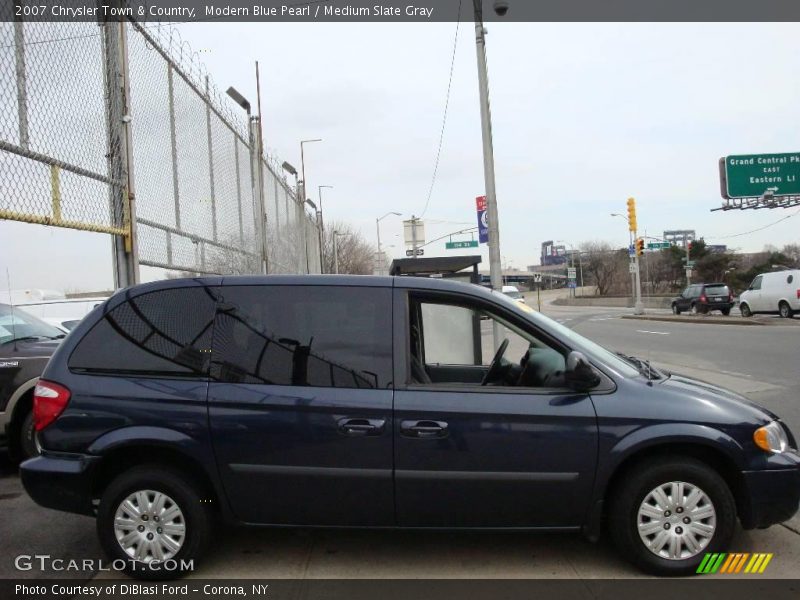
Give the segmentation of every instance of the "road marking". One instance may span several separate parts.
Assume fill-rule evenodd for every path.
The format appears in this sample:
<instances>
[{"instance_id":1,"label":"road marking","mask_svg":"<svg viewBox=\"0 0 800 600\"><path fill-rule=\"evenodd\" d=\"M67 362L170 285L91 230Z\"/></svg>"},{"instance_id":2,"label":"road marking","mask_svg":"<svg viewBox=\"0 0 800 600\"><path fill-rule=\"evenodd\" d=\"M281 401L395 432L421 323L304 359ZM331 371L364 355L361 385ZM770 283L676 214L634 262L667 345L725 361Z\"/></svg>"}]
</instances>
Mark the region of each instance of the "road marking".
<instances>
[{"instance_id":1,"label":"road marking","mask_svg":"<svg viewBox=\"0 0 800 600\"><path fill-rule=\"evenodd\" d=\"M670 332L649 331L647 330L637 330L637 332L650 334L665 335L670 335Z\"/></svg>"}]
</instances>

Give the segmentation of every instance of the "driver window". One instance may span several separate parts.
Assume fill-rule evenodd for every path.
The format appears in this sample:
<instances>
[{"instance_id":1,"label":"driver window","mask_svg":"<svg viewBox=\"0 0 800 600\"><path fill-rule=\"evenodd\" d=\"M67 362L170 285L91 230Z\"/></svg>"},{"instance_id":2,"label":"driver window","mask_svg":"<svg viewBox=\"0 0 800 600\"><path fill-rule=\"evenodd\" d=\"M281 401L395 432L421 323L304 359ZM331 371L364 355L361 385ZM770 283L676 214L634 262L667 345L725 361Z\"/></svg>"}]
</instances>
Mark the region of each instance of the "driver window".
<instances>
[{"instance_id":1,"label":"driver window","mask_svg":"<svg viewBox=\"0 0 800 600\"><path fill-rule=\"evenodd\" d=\"M411 379L415 384L483 386L511 386L553 388L566 387L564 379L565 357L561 352L552 348L534 336L497 316L482 310L460 305L432 302L418 301L411 304ZM500 360L495 360L496 355L493 332L495 323L501 332L501 340L508 340Z\"/></svg>"}]
</instances>

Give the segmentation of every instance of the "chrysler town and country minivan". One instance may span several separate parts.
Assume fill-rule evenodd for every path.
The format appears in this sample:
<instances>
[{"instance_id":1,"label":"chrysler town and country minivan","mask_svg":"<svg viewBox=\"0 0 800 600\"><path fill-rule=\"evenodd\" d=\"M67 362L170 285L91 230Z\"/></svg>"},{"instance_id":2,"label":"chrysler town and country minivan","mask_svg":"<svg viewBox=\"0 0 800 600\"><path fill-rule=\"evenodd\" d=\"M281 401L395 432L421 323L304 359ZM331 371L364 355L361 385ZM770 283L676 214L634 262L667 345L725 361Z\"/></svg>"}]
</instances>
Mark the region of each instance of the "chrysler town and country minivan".
<instances>
[{"instance_id":1,"label":"chrysler town and country minivan","mask_svg":"<svg viewBox=\"0 0 800 600\"><path fill-rule=\"evenodd\" d=\"M693 573L706 552L725 551L738 519L745 528L766 527L792 517L800 499L800 457L794 437L777 416L724 389L652 367L645 361L611 352L509 298L474 285L414 277L268 276L260 277L213 277L156 282L122 290L88 315L59 346L35 390L35 422L43 455L22 463L21 480L33 500L46 507L95 516L104 551L138 577L165 577L155 566L169 559L194 559L208 546L212 523L296 526L583 531L591 540L608 530L624 557L651 573Z\"/></svg>"}]
</instances>

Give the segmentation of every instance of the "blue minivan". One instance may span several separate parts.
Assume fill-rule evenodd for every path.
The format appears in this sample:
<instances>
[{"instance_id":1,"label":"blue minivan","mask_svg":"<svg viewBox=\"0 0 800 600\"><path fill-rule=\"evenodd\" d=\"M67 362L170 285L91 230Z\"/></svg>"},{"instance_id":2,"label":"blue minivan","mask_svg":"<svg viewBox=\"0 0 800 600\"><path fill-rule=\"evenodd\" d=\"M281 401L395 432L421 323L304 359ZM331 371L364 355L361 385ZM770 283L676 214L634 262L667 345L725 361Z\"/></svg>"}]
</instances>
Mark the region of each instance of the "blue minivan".
<instances>
[{"instance_id":1,"label":"blue minivan","mask_svg":"<svg viewBox=\"0 0 800 600\"><path fill-rule=\"evenodd\" d=\"M791 518L800 502L800 459L795 438L777 416L730 391L658 369L635 358L611 352L509 298L474 285L416 277L266 276L258 277L210 277L156 282L123 289L93 311L62 343L46 367L34 395L35 426L43 453L20 467L25 490L42 506L94 516L104 551L136 577L166 577L157 565L200 556L217 523L277 526L583 531L592 540L607 530L625 557L651 574L693 573L706 552L725 551L738 519L745 528L765 527Z\"/></svg>"}]
</instances>

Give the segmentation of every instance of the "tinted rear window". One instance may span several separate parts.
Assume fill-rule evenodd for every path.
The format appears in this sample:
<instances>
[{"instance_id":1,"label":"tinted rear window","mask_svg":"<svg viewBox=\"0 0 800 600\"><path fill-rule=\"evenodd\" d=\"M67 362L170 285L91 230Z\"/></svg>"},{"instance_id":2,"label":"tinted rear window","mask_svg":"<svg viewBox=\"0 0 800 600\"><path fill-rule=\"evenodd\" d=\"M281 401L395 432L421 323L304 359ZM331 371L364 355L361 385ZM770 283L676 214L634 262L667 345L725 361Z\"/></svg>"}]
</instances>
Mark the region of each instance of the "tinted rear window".
<instances>
[{"instance_id":1,"label":"tinted rear window","mask_svg":"<svg viewBox=\"0 0 800 600\"><path fill-rule=\"evenodd\" d=\"M156 291L129 299L109 312L85 335L71 355L68 363L71 370L115 374L137 374L147 376L177 376L182 377L207 376L210 357L215 301L210 288L192 287Z\"/></svg>"},{"instance_id":2,"label":"tinted rear window","mask_svg":"<svg viewBox=\"0 0 800 600\"><path fill-rule=\"evenodd\" d=\"M355 388L385 388L391 385L391 289L359 287L355 288L296 286L232 286L221 288L222 300L216 321L211 372L212 379L228 382Z\"/></svg>"},{"instance_id":3,"label":"tinted rear window","mask_svg":"<svg viewBox=\"0 0 800 600\"><path fill-rule=\"evenodd\" d=\"M710 296L729 296L729 289L727 285L715 285L713 286L707 286L705 289L705 293Z\"/></svg>"}]
</instances>

